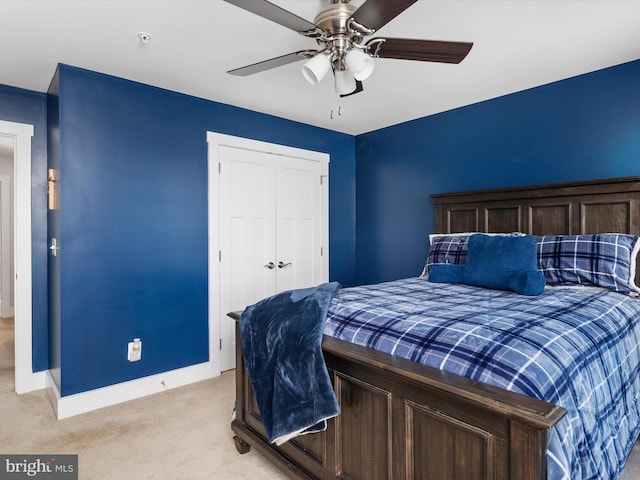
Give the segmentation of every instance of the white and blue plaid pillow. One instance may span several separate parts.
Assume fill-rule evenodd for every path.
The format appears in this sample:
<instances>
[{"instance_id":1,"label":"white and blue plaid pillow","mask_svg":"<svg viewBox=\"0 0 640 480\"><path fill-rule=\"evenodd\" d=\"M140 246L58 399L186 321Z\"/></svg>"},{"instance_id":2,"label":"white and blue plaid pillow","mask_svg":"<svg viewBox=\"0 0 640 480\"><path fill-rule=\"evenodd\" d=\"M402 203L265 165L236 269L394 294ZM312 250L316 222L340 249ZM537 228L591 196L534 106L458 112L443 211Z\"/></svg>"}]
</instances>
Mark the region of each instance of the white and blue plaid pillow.
<instances>
[{"instance_id":1,"label":"white and blue plaid pillow","mask_svg":"<svg viewBox=\"0 0 640 480\"><path fill-rule=\"evenodd\" d=\"M432 265L437 264L465 264L468 251L468 241L472 233L467 233L463 234L457 234L445 235L433 234L429 236L430 246L427 261L421 276L428 275Z\"/></svg>"},{"instance_id":2,"label":"white and blue plaid pillow","mask_svg":"<svg viewBox=\"0 0 640 480\"><path fill-rule=\"evenodd\" d=\"M592 234L583 235L537 236L538 256L538 267L545 277L547 285L595 285L623 293L640 292L640 288L635 285L636 259L640 245L638 236L623 234Z\"/></svg>"}]
</instances>

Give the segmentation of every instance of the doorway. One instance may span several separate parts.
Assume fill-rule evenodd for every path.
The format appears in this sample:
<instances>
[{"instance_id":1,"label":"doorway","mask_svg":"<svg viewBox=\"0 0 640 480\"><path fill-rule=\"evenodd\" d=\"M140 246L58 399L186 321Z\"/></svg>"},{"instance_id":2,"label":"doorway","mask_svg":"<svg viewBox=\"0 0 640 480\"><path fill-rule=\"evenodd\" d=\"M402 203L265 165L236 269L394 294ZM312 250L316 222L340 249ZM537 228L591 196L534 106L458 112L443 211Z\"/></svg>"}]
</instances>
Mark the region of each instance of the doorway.
<instances>
[{"instance_id":1,"label":"doorway","mask_svg":"<svg viewBox=\"0 0 640 480\"><path fill-rule=\"evenodd\" d=\"M14 158L14 141L12 137L0 135L0 390L8 390L14 388L15 366L15 333L13 313L13 291L14 287L13 276L13 250L12 246L13 234L13 193L12 189Z\"/></svg>"},{"instance_id":2,"label":"doorway","mask_svg":"<svg viewBox=\"0 0 640 480\"><path fill-rule=\"evenodd\" d=\"M31 141L34 130L33 125L4 121L0 121L0 137L12 145L13 165L13 208L14 216L13 241L14 267L12 277L13 283L15 363L15 393L24 393L45 387L45 372L34 373L32 366L32 264L31 260L32 250L31 225Z\"/></svg>"}]
</instances>

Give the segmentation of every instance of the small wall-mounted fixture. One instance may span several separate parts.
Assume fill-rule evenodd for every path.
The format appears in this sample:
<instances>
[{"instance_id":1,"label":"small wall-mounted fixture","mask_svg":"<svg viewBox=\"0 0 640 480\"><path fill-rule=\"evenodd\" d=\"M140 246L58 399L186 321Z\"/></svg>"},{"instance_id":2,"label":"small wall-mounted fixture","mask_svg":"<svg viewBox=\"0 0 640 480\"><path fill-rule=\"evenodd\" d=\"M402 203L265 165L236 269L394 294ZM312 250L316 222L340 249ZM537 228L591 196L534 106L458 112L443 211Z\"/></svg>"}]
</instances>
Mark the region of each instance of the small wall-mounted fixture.
<instances>
[{"instance_id":1,"label":"small wall-mounted fixture","mask_svg":"<svg viewBox=\"0 0 640 480\"><path fill-rule=\"evenodd\" d=\"M141 359L142 347L142 343L140 338L134 338L133 341L128 343L128 347L127 358L129 362L133 362L140 361Z\"/></svg>"},{"instance_id":2,"label":"small wall-mounted fixture","mask_svg":"<svg viewBox=\"0 0 640 480\"><path fill-rule=\"evenodd\" d=\"M47 184L48 200L48 206L49 210L57 210L59 207L59 197L58 176L58 172L54 169L48 169L48 180Z\"/></svg>"}]
</instances>

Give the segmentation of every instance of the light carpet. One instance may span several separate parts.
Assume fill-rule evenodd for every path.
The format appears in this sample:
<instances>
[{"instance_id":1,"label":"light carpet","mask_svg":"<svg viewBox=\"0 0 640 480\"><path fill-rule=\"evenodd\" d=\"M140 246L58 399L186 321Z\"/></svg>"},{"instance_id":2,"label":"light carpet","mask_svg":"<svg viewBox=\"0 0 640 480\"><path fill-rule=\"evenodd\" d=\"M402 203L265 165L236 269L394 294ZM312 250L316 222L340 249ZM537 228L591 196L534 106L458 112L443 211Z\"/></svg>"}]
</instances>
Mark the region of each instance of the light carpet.
<instances>
[{"instance_id":1,"label":"light carpet","mask_svg":"<svg viewBox=\"0 0 640 480\"><path fill-rule=\"evenodd\" d=\"M238 454L235 448L230 427L231 408L234 400L235 381L233 372L226 372L220 377L58 421L43 390L17 396L13 390L13 319L0 319L0 454L79 454L79 479L84 480L240 480L244 479L279 480L288 478L253 450L244 455ZM636 480L640 478L640 443L637 442L621 480Z\"/></svg>"},{"instance_id":2,"label":"light carpet","mask_svg":"<svg viewBox=\"0 0 640 480\"><path fill-rule=\"evenodd\" d=\"M288 478L253 450L241 456L235 448L230 427L235 385L234 371L226 372L220 377L57 421L44 390L18 395L13 391L13 331L9 339L6 333L8 322L3 319L0 323L0 454L79 454L79 480L221 480L242 479L279 480Z\"/></svg>"}]
</instances>

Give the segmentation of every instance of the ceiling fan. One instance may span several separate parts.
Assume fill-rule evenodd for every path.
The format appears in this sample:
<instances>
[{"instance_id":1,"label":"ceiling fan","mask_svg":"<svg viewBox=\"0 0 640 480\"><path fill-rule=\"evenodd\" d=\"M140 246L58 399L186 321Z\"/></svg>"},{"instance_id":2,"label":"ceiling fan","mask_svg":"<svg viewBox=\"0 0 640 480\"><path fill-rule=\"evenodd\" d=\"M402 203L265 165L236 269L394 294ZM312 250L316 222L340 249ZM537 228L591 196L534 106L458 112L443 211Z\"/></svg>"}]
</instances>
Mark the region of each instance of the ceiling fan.
<instances>
[{"instance_id":1,"label":"ceiling fan","mask_svg":"<svg viewBox=\"0 0 640 480\"><path fill-rule=\"evenodd\" d=\"M334 73L335 89L340 96L352 95L363 90L362 81L369 77L374 67L374 58L386 58L459 64L470 51L474 43L396 38L371 38L365 42L365 37L370 36L418 0L366 0L358 9L346 0L329 0L331 5L317 15L312 23L266 0L224 0L229 3L286 27L315 40L320 48L316 50L310 49L298 51L228 71L231 75L246 76L305 59L302 69L303 75L311 84L318 84L331 69Z\"/></svg>"}]
</instances>

